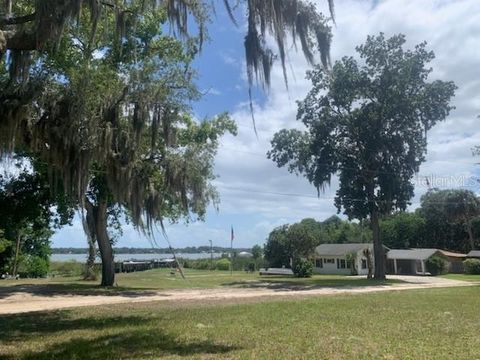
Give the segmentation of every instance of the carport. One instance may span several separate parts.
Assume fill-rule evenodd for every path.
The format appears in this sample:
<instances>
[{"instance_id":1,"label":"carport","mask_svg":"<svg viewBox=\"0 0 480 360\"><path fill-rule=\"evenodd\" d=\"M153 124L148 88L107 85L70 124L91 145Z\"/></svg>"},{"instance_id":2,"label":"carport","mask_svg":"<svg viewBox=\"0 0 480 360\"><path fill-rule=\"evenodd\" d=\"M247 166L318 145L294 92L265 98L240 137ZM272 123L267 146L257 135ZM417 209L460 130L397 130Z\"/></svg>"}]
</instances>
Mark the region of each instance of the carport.
<instances>
[{"instance_id":1,"label":"carport","mask_svg":"<svg viewBox=\"0 0 480 360\"><path fill-rule=\"evenodd\" d=\"M426 260L436 254L440 256L445 257L436 249L412 249L400 250L392 249L387 254L387 274L410 275L427 275L426 266L425 264Z\"/></svg>"}]
</instances>

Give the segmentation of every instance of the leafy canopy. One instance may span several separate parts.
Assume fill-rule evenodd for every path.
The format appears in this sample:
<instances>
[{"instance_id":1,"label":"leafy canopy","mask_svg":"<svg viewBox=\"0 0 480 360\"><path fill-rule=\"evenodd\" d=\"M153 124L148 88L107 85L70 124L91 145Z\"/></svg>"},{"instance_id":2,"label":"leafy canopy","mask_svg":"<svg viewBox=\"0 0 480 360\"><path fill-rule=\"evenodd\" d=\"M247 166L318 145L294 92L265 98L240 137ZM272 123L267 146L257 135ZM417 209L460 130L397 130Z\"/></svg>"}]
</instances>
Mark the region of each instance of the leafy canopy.
<instances>
[{"instance_id":1,"label":"leafy canopy","mask_svg":"<svg viewBox=\"0 0 480 360\"><path fill-rule=\"evenodd\" d=\"M335 205L351 218L365 219L373 210L385 215L393 209L404 209L413 194L414 187L410 180L424 160L427 140L426 134L437 122L445 119L453 107L449 103L456 88L453 83L439 80L428 83L427 79L432 70L426 65L434 59L434 53L426 50L426 43L419 44L412 50L404 50L405 38L402 34L387 39L384 35L368 36L366 43L356 48L362 63L351 57L345 57L335 63L330 73L319 66L307 74L313 86L305 99L298 104L297 119L303 122L307 130L282 130L274 135L272 149L267 155L281 167L286 166L290 172L304 175L319 190L330 183L333 175L338 174L340 182L335 199Z\"/></svg>"}]
</instances>

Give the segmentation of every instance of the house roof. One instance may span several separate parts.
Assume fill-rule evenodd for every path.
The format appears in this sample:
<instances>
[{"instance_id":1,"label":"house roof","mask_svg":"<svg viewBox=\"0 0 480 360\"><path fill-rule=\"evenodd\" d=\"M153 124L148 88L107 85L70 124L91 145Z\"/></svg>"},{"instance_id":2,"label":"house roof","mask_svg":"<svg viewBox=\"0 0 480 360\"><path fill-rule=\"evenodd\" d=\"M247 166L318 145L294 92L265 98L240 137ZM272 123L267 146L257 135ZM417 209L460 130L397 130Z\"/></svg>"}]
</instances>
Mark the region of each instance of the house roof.
<instances>
[{"instance_id":1,"label":"house roof","mask_svg":"<svg viewBox=\"0 0 480 360\"><path fill-rule=\"evenodd\" d=\"M438 250L439 252L448 257L464 258L468 255L462 253L450 252L451 251L442 250ZM480 252L479 253L480 255Z\"/></svg>"},{"instance_id":2,"label":"house roof","mask_svg":"<svg viewBox=\"0 0 480 360\"><path fill-rule=\"evenodd\" d=\"M467 255L467 257L479 257L480 259L480 250L471 250Z\"/></svg>"},{"instance_id":3,"label":"house roof","mask_svg":"<svg viewBox=\"0 0 480 360\"><path fill-rule=\"evenodd\" d=\"M315 254L319 256L343 256L353 252L361 251L367 248L373 251L373 243L347 243L345 244L322 244L316 247Z\"/></svg>"},{"instance_id":4,"label":"house roof","mask_svg":"<svg viewBox=\"0 0 480 360\"><path fill-rule=\"evenodd\" d=\"M387 254L387 259L413 260L425 260L429 258L439 251L438 249L427 249L420 248L416 249L394 249L390 250Z\"/></svg>"}]
</instances>

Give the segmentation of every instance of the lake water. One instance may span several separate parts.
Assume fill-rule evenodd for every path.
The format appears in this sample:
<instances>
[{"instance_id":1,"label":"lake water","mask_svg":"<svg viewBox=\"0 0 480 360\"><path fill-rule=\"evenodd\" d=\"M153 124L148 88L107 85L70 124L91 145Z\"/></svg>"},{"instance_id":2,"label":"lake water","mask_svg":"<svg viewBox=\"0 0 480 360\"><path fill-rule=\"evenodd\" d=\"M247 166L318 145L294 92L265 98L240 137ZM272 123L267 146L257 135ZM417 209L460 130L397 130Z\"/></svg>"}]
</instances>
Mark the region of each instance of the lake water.
<instances>
[{"instance_id":1,"label":"lake water","mask_svg":"<svg viewBox=\"0 0 480 360\"><path fill-rule=\"evenodd\" d=\"M172 258L172 254L115 254L115 261L126 261L134 259L137 260L150 260ZM61 262L74 260L80 262L85 262L87 258L87 254L52 254L50 258L51 261ZM176 253L177 258L193 259L197 259L210 258L210 253L192 253L188 254ZM216 258L221 257L221 253L213 253L213 257ZM101 259L97 257L97 262Z\"/></svg>"}]
</instances>

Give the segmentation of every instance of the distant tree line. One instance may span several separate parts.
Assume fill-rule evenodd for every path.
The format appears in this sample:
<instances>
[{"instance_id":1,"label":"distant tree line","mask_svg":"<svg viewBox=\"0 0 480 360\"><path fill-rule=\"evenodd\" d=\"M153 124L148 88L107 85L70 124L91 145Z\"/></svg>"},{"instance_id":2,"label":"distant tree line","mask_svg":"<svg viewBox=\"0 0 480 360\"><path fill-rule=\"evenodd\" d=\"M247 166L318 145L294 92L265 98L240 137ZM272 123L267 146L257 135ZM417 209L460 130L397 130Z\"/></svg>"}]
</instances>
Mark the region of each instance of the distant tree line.
<instances>
[{"instance_id":1,"label":"distant tree line","mask_svg":"<svg viewBox=\"0 0 480 360\"><path fill-rule=\"evenodd\" d=\"M171 248L155 248L119 247L114 247L113 249L115 254L171 254ZM84 254L88 253L88 248L59 247L57 248L52 248L52 254ZM190 254L206 252L209 253L211 250L210 246L205 246L176 248L172 249L177 253ZM213 246L212 249L214 253L226 253L231 251L231 248L215 246ZM246 248L234 248L233 251L236 252L249 251L252 249Z\"/></svg>"},{"instance_id":2,"label":"distant tree line","mask_svg":"<svg viewBox=\"0 0 480 360\"><path fill-rule=\"evenodd\" d=\"M422 196L420 207L413 212L400 212L383 219L380 226L382 239L385 245L392 248L438 248L461 252L468 252L473 249L480 247L480 200L472 191L461 189L442 190L432 189Z\"/></svg>"},{"instance_id":3,"label":"distant tree line","mask_svg":"<svg viewBox=\"0 0 480 360\"><path fill-rule=\"evenodd\" d=\"M421 197L421 203L419 208L412 212L402 211L380 219L380 236L384 245L390 248L402 249L409 248L436 248L461 252L468 252L473 249L480 248L480 201L474 192L462 189L451 189L447 190L431 189ZM341 219L337 216L333 216L321 222L308 218L291 225L287 224L277 227L270 233L264 246L264 257L270 267L291 267L296 258L312 258L316 246L325 243L353 243L372 242L372 233L368 222L356 223Z\"/></svg>"}]
</instances>

